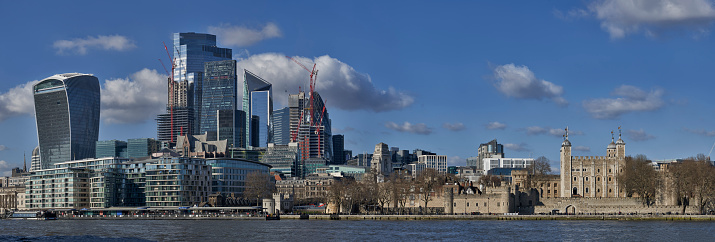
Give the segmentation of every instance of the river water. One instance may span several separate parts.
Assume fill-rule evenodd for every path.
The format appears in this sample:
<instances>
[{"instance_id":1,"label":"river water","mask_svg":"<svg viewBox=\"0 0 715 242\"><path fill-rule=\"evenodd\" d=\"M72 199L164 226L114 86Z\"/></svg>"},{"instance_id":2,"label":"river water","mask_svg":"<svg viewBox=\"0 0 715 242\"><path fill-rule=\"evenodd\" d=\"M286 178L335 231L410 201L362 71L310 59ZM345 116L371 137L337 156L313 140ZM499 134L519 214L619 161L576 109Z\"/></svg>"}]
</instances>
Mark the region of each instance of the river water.
<instances>
[{"instance_id":1,"label":"river water","mask_svg":"<svg viewBox=\"0 0 715 242\"><path fill-rule=\"evenodd\" d=\"M24 220L0 220L0 241L141 241L337 241L432 241L436 240L457 241L487 240L492 241L524 240L535 241L578 241L585 240L610 241L715 241L715 222L656 221L501 221L464 220L446 221L385 221L363 220L354 221L306 220L287 220L273 221L251 220L66 220L46 221Z\"/></svg>"}]
</instances>

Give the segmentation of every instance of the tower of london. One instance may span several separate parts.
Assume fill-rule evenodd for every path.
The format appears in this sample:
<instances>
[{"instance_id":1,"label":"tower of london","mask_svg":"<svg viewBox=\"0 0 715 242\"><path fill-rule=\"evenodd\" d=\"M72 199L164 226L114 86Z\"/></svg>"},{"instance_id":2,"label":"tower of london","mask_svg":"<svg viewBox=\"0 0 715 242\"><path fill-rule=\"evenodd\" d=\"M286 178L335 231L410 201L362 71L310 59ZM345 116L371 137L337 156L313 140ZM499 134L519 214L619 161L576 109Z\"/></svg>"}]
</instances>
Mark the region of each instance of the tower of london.
<instances>
[{"instance_id":1,"label":"tower of london","mask_svg":"<svg viewBox=\"0 0 715 242\"><path fill-rule=\"evenodd\" d=\"M572 156L572 145L568 138L568 127L566 130L560 152L560 178L561 182L560 195L562 197L625 197L625 193L619 189L618 176L625 162L625 142L622 140L619 126L619 138L615 143L612 131L612 139L606 150L606 156Z\"/></svg>"}]
</instances>

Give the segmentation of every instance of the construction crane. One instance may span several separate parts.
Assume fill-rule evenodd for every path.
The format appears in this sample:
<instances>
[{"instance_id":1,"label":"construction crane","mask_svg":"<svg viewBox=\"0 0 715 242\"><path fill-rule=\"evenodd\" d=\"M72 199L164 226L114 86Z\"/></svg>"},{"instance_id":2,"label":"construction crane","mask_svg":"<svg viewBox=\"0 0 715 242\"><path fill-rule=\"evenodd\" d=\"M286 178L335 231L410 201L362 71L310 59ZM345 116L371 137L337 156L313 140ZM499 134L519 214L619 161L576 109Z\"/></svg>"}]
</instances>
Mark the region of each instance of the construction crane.
<instances>
[{"instance_id":1,"label":"construction crane","mask_svg":"<svg viewBox=\"0 0 715 242\"><path fill-rule=\"evenodd\" d=\"M302 112L295 132L292 138L293 141L297 140L297 136L302 122L304 118L304 113L306 110L310 113L308 117L310 120L309 129L315 127L318 138L318 155L321 156L320 151L321 143L320 139L321 134L319 125L322 121L322 113L320 118L321 120L317 124L318 118L315 113L314 94L315 90L318 71L316 68L317 64L315 62L313 65L312 70L307 67L294 58L286 55L286 58L290 59L304 69L310 73L309 84L310 91L309 94L309 108L304 108ZM309 141L307 137L302 141L304 142L303 147L309 147ZM323 105L323 113L325 109L325 105Z\"/></svg>"},{"instance_id":2,"label":"construction crane","mask_svg":"<svg viewBox=\"0 0 715 242\"><path fill-rule=\"evenodd\" d=\"M170 75L169 82L169 89L170 89L169 93L170 119L170 142L173 143L174 141L174 122L173 118L174 104L174 89L173 87L175 83L174 81L173 74L175 70L176 66L176 59L171 57L171 56L165 43L163 42L162 42L165 48L165 50L170 60L172 60L172 71ZM164 66L165 71L169 72L168 71L162 61L162 66ZM161 58L160 61L161 63Z\"/></svg>"}]
</instances>

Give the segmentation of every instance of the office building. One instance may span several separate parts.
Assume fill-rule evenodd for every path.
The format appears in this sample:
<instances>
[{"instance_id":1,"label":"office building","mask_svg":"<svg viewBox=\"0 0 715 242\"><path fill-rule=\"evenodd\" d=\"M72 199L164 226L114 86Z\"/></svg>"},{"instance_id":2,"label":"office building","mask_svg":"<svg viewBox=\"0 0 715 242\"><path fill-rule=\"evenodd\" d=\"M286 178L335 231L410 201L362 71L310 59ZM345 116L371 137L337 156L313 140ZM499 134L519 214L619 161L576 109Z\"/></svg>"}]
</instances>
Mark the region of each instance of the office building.
<instances>
[{"instance_id":1,"label":"office building","mask_svg":"<svg viewBox=\"0 0 715 242\"><path fill-rule=\"evenodd\" d=\"M157 140L170 143L173 146L176 142L177 136L189 134L194 134L195 124L195 114L193 102L194 102L193 83L186 80L176 82L169 79L166 113L157 115Z\"/></svg>"},{"instance_id":2,"label":"office building","mask_svg":"<svg viewBox=\"0 0 715 242\"><path fill-rule=\"evenodd\" d=\"M290 141L290 107L284 107L284 108L273 111L273 121L272 119L273 134L272 143L279 145L287 145Z\"/></svg>"},{"instance_id":3,"label":"office building","mask_svg":"<svg viewBox=\"0 0 715 242\"><path fill-rule=\"evenodd\" d=\"M160 142L151 138L140 138L136 139L129 139L127 143L127 156L130 158L138 158L150 156L153 153L157 152L161 146Z\"/></svg>"},{"instance_id":4,"label":"office building","mask_svg":"<svg viewBox=\"0 0 715 242\"><path fill-rule=\"evenodd\" d=\"M427 169L433 169L443 174L447 174L447 156L441 155L420 155L422 156L418 156L418 164L424 164L424 168Z\"/></svg>"},{"instance_id":5,"label":"office building","mask_svg":"<svg viewBox=\"0 0 715 242\"><path fill-rule=\"evenodd\" d=\"M245 146L266 147L270 141L271 133L271 127L273 107L272 84L258 76L247 70L244 70L244 87L242 109L246 114L247 134L249 143ZM253 128L251 121L255 115L258 123ZM257 139L257 142L252 142Z\"/></svg>"},{"instance_id":6,"label":"office building","mask_svg":"<svg viewBox=\"0 0 715 242\"><path fill-rule=\"evenodd\" d=\"M95 157L95 144L98 139L100 114L100 88L98 79L91 74L68 73L55 75L45 79L33 85L33 91L40 160L42 168L51 168L56 163L78 159L91 158Z\"/></svg>"},{"instance_id":7,"label":"office building","mask_svg":"<svg viewBox=\"0 0 715 242\"><path fill-rule=\"evenodd\" d=\"M200 134L206 133L212 136L216 136L219 140L226 139L230 146L235 146L238 137L239 129L238 125L242 123L236 120L240 114L235 113L238 108L237 101L237 85L236 64L236 60L226 60L222 61L205 62L203 76L202 99L200 115ZM219 129L222 137L218 137Z\"/></svg>"},{"instance_id":8,"label":"office building","mask_svg":"<svg viewBox=\"0 0 715 242\"><path fill-rule=\"evenodd\" d=\"M128 158L127 149L127 142L123 141L115 140L108 140L104 141L96 141L96 158L109 157L121 157Z\"/></svg>"},{"instance_id":9,"label":"office building","mask_svg":"<svg viewBox=\"0 0 715 242\"><path fill-rule=\"evenodd\" d=\"M216 46L216 35L188 32L190 33L174 33L173 42L174 42L173 55L176 60L176 67L173 74L173 80L176 82L181 82L185 80L193 84L193 95L194 123L193 134L200 134L200 123L203 89L203 74L206 62L215 61L228 60L232 60L232 50L227 48L221 48Z\"/></svg>"},{"instance_id":10,"label":"office building","mask_svg":"<svg viewBox=\"0 0 715 242\"><path fill-rule=\"evenodd\" d=\"M287 177L302 177L298 173L299 169L298 164L298 143L290 143L286 145L282 145L271 143L269 143L266 152L262 157L261 162L267 164L271 166L271 171L277 171L282 173Z\"/></svg>"},{"instance_id":11,"label":"office building","mask_svg":"<svg viewBox=\"0 0 715 242\"><path fill-rule=\"evenodd\" d=\"M330 122L329 114L321 97L316 91L307 96L303 93L289 96L289 101L291 116L291 126L293 129L293 110L302 106L303 108L298 116L297 124L297 130L296 139L299 144L299 152L301 161L312 159L323 159L327 161L333 158L331 120ZM298 100L301 96L305 100Z\"/></svg>"},{"instance_id":12,"label":"office building","mask_svg":"<svg viewBox=\"0 0 715 242\"><path fill-rule=\"evenodd\" d=\"M383 143L379 143L375 146L375 150L372 157L370 168L379 175L388 176L391 172L392 168L392 164L390 152L387 144Z\"/></svg>"},{"instance_id":13,"label":"office building","mask_svg":"<svg viewBox=\"0 0 715 242\"><path fill-rule=\"evenodd\" d=\"M345 164L346 160L343 152L344 148L344 135L337 134L339 135L333 135L332 139L333 145L332 144L333 152L333 158L331 163L341 165Z\"/></svg>"},{"instance_id":14,"label":"office building","mask_svg":"<svg viewBox=\"0 0 715 242\"><path fill-rule=\"evenodd\" d=\"M500 168L527 168L533 164L534 160L533 158L484 158L483 161L482 168L483 174L487 174L491 169Z\"/></svg>"},{"instance_id":15,"label":"office building","mask_svg":"<svg viewBox=\"0 0 715 242\"><path fill-rule=\"evenodd\" d=\"M242 197L246 188L247 179L248 175L254 172L269 174L271 166L263 163L250 161L241 159L221 158L208 158L205 163L211 167L211 194L217 193L232 194L237 197Z\"/></svg>"},{"instance_id":16,"label":"office building","mask_svg":"<svg viewBox=\"0 0 715 242\"><path fill-rule=\"evenodd\" d=\"M486 158L500 158L504 157L503 145L498 143L496 139L493 140L487 143L480 144L479 148L478 149L478 161L482 161ZM484 169L487 167L481 167Z\"/></svg>"}]
</instances>

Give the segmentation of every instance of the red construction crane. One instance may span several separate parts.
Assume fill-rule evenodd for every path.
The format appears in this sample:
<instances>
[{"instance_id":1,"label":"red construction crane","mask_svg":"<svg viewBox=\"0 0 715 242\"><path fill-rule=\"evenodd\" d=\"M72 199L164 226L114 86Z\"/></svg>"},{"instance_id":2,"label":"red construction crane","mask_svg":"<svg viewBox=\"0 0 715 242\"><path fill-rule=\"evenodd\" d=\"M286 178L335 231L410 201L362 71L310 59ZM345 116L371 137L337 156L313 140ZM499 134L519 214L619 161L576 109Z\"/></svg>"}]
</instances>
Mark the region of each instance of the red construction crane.
<instances>
[{"instance_id":1,"label":"red construction crane","mask_svg":"<svg viewBox=\"0 0 715 242\"><path fill-rule=\"evenodd\" d=\"M176 59L171 57L171 56L168 51L167 45L163 42L162 42L165 48L167 54L170 60L172 60L172 71L170 75L169 82L169 95L170 117L170 125L171 129L170 138L170 142L173 143L174 141L174 123L173 119L174 103L174 81L173 74L175 70L176 64ZM165 68L164 66L165 70L166 72L166 66ZM163 67L163 63L162 61L162 65Z\"/></svg>"}]
</instances>

